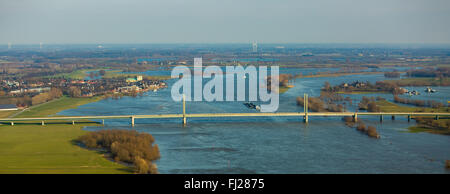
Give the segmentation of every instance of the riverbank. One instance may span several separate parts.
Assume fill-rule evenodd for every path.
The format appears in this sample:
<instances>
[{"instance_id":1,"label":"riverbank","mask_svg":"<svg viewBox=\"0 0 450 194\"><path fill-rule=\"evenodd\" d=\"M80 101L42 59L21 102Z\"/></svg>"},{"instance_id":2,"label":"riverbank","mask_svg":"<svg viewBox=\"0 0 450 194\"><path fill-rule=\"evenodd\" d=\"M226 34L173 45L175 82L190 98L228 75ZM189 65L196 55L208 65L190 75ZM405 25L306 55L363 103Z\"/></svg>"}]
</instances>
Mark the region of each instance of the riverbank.
<instances>
[{"instance_id":1,"label":"riverbank","mask_svg":"<svg viewBox=\"0 0 450 194\"><path fill-rule=\"evenodd\" d=\"M381 101L376 101L376 105L380 107L381 112L448 112L448 108L446 107L435 108L425 107L405 106L399 105L395 103L387 101L388 100L379 100Z\"/></svg>"},{"instance_id":2,"label":"riverbank","mask_svg":"<svg viewBox=\"0 0 450 194\"><path fill-rule=\"evenodd\" d=\"M48 173L52 174L67 173L71 174L86 173L112 174L133 173L133 168L116 163L105 158L101 152L85 149L77 145L74 140L89 132L82 129L86 126L99 126L100 124L93 122L84 121L76 123L76 125L59 121L48 122L43 126L39 124L26 122L18 122L13 126L5 124L0 126L0 166L0 173L27 173ZM81 105L98 101L105 97L79 98L60 97L62 98L51 102L25 111L17 115L16 118L47 116L61 116L55 114L63 110L76 108Z\"/></svg>"},{"instance_id":3,"label":"riverbank","mask_svg":"<svg viewBox=\"0 0 450 194\"><path fill-rule=\"evenodd\" d=\"M369 75L376 74L382 74L385 72L356 72L352 73L326 73L322 74L306 75L296 75L295 78L309 78L326 77L336 77L352 75L356 75L369 74Z\"/></svg>"},{"instance_id":4,"label":"riverbank","mask_svg":"<svg viewBox=\"0 0 450 194\"><path fill-rule=\"evenodd\" d=\"M286 92L290 89L294 87L294 86L287 87L285 86L280 86L279 89L279 94L282 94Z\"/></svg>"},{"instance_id":5,"label":"riverbank","mask_svg":"<svg viewBox=\"0 0 450 194\"><path fill-rule=\"evenodd\" d=\"M384 112L448 112L448 108L447 107L435 108L421 107L403 106L384 100L380 101L376 101L377 106L379 106L381 111ZM436 134L446 135L450 135L450 128L441 128L443 127L438 128L418 123L416 126L413 126L408 128L409 132L426 132ZM439 126L446 126L449 121L448 117L447 119L441 119L433 121L439 124ZM430 119L434 119L432 118L430 117Z\"/></svg>"},{"instance_id":6,"label":"riverbank","mask_svg":"<svg viewBox=\"0 0 450 194\"><path fill-rule=\"evenodd\" d=\"M340 91L335 93L339 94L387 94L390 92L384 91Z\"/></svg>"},{"instance_id":7,"label":"riverbank","mask_svg":"<svg viewBox=\"0 0 450 194\"><path fill-rule=\"evenodd\" d=\"M394 80L386 80L382 82L384 82L394 84L401 87L410 86L450 86L450 78L404 78L406 79Z\"/></svg>"}]
</instances>

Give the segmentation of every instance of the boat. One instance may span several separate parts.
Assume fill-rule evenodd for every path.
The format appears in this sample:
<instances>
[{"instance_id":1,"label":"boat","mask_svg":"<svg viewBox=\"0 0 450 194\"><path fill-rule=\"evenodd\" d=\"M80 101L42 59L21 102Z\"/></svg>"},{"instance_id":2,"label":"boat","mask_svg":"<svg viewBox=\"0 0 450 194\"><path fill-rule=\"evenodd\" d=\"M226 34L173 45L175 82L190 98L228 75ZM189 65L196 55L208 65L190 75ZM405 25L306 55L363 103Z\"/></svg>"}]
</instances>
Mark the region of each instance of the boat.
<instances>
[{"instance_id":1,"label":"boat","mask_svg":"<svg viewBox=\"0 0 450 194\"><path fill-rule=\"evenodd\" d=\"M255 109L258 107L256 105L250 102L247 102L243 103L247 108L251 109Z\"/></svg>"},{"instance_id":2,"label":"boat","mask_svg":"<svg viewBox=\"0 0 450 194\"><path fill-rule=\"evenodd\" d=\"M413 95L420 95L420 92L419 92L415 90L411 91L408 91L408 93L407 91L408 95L412 96Z\"/></svg>"},{"instance_id":3,"label":"boat","mask_svg":"<svg viewBox=\"0 0 450 194\"><path fill-rule=\"evenodd\" d=\"M428 93L433 93L437 92L437 91L429 87L427 87L424 91Z\"/></svg>"}]
</instances>

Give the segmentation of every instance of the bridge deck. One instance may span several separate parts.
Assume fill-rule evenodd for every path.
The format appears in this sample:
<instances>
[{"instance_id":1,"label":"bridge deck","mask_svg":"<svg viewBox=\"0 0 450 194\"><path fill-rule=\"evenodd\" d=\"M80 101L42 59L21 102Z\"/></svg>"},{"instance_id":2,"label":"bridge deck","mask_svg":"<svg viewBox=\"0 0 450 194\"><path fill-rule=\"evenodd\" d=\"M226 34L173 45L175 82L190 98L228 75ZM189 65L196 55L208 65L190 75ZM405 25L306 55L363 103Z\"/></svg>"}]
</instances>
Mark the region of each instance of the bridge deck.
<instances>
[{"instance_id":1,"label":"bridge deck","mask_svg":"<svg viewBox=\"0 0 450 194\"><path fill-rule=\"evenodd\" d=\"M105 116L73 116L51 117L22 118L1 118L0 121L15 121L52 120L71 120L94 119L125 119L160 118L181 118L185 117L187 118L210 117L261 117L268 116L272 117L277 116L296 116L301 117L305 116L305 112L280 112L276 113L203 113L185 114L185 116L182 114L166 114L144 115L127 115ZM345 116L377 116L383 115L424 116L450 116L450 113L432 113L404 112L309 112L306 116L338 116L336 117Z\"/></svg>"}]
</instances>

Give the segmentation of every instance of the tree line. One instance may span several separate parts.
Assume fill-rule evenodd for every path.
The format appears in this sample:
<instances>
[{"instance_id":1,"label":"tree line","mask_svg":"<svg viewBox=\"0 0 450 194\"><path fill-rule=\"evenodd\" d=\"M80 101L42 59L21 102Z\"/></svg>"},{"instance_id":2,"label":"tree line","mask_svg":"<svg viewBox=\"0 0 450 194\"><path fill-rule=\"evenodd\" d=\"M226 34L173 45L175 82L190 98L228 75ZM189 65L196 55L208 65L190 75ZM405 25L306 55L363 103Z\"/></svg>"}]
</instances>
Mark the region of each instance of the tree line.
<instances>
[{"instance_id":1,"label":"tree line","mask_svg":"<svg viewBox=\"0 0 450 194\"><path fill-rule=\"evenodd\" d=\"M160 158L160 154L158 145L154 143L154 139L152 135L145 133L140 133L134 130L102 130L94 132L90 132L78 138L77 141L80 142L88 148L100 148L111 152L113 160L133 164L137 173L145 174L149 173L153 174L158 173L156 165L151 162Z\"/></svg>"},{"instance_id":2,"label":"tree line","mask_svg":"<svg viewBox=\"0 0 450 194\"><path fill-rule=\"evenodd\" d=\"M389 82L378 81L374 84L370 83L369 81L363 82L355 81L357 82L347 83L343 83L339 85L333 86L331 86L329 82L325 82L324 86L321 91L332 92L334 93L339 92L387 92L395 94L401 94L402 92L400 88L399 88L397 84Z\"/></svg>"},{"instance_id":3,"label":"tree line","mask_svg":"<svg viewBox=\"0 0 450 194\"><path fill-rule=\"evenodd\" d=\"M359 110L367 110L369 112L381 112L381 108L376 104L376 101L386 100L385 99L380 97L374 98L376 97L369 97L371 98L364 96L363 95L362 99L358 105Z\"/></svg>"},{"instance_id":4,"label":"tree line","mask_svg":"<svg viewBox=\"0 0 450 194\"><path fill-rule=\"evenodd\" d=\"M407 71L406 75L410 77L435 77L439 78L448 77L450 76L450 68L448 67L441 67L437 68L430 68L418 69Z\"/></svg>"},{"instance_id":5,"label":"tree line","mask_svg":"<svg viewBox=\"0 0 450 194\"><path fill-rule=\"evenodd\" d=\"M308 109L313 111L316 112L343 112L345 109L343 105L341 104L336 104L332 102L330 102L326 103L319 98L317 97L308 97ZM304 98L302 97L297 97L296 101L298 106L304 106Z\"/></svg>"},{"instance_id":6,"label":"tree line","mask_svg":"<svg viewBox=\"0 0 450 194\"><path fill-rule=\"evenodd\" d=\"M443 103L432 100L425 100L413 99L401 98L397 95L394 95L394 102L399 103L413 105L421 107L441 108L445 105Z\"/></svg>"},{"instance_id":7,"label":"tree line","mask_svg":"<svg viewBox=\"0 0 450 194\"><path fill-rule=\"evenodd\" d=\"M356 128L356 130L361 132L373 138L380 138L380 136L377 131L376 128L377 127L371 126L366 127L366 125L360 120L357 122L354 121L353 117L349 116L344 116L343 119L345 123L348 127L354 127L355 123L357 125Z\"/></svg>"},{"instance_id":8,"label":"tree line","mask_svg":"<svg viewBox=\"0 0 450 194\"><path fill-rule=\"evenodd\" d=\"M395 71L393 72L385 72L384 75L385 77L390 78L399 78L400 76L400 72Z\"/></svg>"}]
</instances>

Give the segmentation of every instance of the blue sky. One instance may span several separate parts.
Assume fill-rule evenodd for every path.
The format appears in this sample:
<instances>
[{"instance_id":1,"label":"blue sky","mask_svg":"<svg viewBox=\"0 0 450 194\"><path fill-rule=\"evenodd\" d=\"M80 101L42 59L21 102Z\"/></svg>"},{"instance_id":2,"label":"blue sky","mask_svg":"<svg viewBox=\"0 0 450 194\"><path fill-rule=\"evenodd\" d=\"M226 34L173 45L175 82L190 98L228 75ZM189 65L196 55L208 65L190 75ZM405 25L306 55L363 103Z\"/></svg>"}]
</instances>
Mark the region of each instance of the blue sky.
<instances>
[{"instance_id":1,"label":"blue sky","mask_svg":"<svg viewBox=\"0 0 450 194\"><path fill-rule=\"evenodd\" d=\"M225 43L248 43L254 41L261 43L450 43L450 1L446 0L94 0L0 0L0 44L37 44L41 42L46 44L61 43Z\"/></svg>"}]
</instances>

